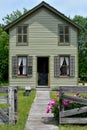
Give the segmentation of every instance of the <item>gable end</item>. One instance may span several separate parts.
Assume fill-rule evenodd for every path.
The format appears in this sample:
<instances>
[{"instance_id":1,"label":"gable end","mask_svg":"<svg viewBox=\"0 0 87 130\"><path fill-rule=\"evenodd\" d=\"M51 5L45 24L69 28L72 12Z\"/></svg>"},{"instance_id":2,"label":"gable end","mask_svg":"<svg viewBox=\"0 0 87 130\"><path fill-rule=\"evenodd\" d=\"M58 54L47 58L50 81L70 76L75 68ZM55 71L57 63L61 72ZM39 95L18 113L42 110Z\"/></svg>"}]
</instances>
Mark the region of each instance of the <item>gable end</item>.
<instances>
[{"instance_id":1,"label":"gable end","mask_svg":"<svg viewBox=\"0 0 87 130\"><path fill-rule=\"evenodd\" d=\"M11 23L5 26L4 29L5 31L9 32L9 29L18 23L23 20L30 15L38 10L42 7L44 7L53 13L59 16L66 21L71 24L76 28L78 29L76 30L80 30L83 28L81 27L77 24L75 23L70 19L60 12L51 6L47 3L43 1L44 2L42 2L38 5L33 8L21 16L17 19Z\"/></svg>"}]
</instances>

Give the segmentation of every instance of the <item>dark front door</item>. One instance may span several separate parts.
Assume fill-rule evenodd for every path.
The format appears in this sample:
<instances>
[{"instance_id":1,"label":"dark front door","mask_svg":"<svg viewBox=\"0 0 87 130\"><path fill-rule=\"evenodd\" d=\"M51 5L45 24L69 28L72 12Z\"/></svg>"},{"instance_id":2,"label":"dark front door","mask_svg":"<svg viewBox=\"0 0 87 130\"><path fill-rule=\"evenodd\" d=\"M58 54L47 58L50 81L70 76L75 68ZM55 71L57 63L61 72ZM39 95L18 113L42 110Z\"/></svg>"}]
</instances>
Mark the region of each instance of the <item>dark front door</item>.
<instances>
[{"instance_id":1,"label":"dark front door","mask_svg":"<svg viewBox=\"0 0 87 130\"><path fill-rule=\"evenodd\" d=\"M37 60L37 66L38 80L38 85L48 85L48 80L49 66L48 68L49 64L48 66L49 58L47 57L38 57Z\"/></svg>"}]
</instances>

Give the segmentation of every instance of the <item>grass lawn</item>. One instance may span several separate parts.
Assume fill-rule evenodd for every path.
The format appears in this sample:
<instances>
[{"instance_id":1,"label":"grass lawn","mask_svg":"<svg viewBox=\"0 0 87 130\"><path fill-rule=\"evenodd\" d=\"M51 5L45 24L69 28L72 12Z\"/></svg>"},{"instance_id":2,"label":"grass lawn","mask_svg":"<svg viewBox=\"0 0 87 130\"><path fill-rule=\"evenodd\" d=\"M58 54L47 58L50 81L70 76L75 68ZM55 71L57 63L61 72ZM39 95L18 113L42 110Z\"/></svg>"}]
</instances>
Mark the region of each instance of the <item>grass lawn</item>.
<instances>
[{"instance_id":1,"label":"grass lawn","mask_svg":"<svg viewBox=\"0 0 87 130\"><path fill-rule=\"evenodd\" d=\"M25 126L29 111L34 100L36 92L34 91L35 90L31 91L30 96L23 96L24 91L22 90L18 92L18 121L16 125L0 125L0 130L24 130Z\"/></svg>"},{"instance_id":2,"label":"grass lawn","mask_svg":"<svg viewBox=\"0 0 87 130\"><path fill-rule=\"evenodd\" d=\"M60 125L58 124L59 129L62 130L87 130L87 125ZM57 99L58 101L58 97L56 97L57 92L51 92L50 96L51 94L51 99ZM87 94L85 95L86 97L87 95Z\"/></svg>"}]
</instances>

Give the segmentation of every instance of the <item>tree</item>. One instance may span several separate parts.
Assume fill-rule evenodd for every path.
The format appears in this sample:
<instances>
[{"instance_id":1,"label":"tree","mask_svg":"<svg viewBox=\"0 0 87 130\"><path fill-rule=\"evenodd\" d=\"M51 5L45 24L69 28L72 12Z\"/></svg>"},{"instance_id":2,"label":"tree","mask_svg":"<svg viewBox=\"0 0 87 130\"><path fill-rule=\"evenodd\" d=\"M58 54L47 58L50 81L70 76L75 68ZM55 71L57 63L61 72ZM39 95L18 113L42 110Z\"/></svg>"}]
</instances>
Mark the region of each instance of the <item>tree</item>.
<instances>
[{"instance_id":1,"label":"tree","mask_svg":"<svg viewBox=\"0 0 87 130\"><path fill-rule=\"evenodd\" d=\"M0 82L3 82L8 80L8 38L9 40L8 35L5 31L4 32L1 26L0 29Z\"/></svg>"},{"instance_id":2,"label":"tree","mask_svg":"<svg viewBox=\"0 0 87 130\"><path fill-rule=\"evenodd\" d=\"M1 25L0 23L0 82L8 81L8 55L9 51L8 53L9 49L8 51L8 45L9 37L7 33L3 30L4 25ZM7 16L3 18L3 20L6 25L12 22L18 18L22 15L21 11L17 10L15 11L14 11L9 15L7 15ZM27 9L23 8L23 13L26 13L27 11Z\"/></svg>"},{"instance_id":3,"label":"tree","mask_svg":"<svg viewBox=\"0 0 87 130\"><path fill-rule=\"evenodd\" d=\"M82 49L83 50L79 51L79 77L80 77L82 81L86 81L87 83L87 42L86 42L82 45Z\"/></svg>"},{"instance_id":4,"label":"tree","mask_svg":"<svg viewBox=\"0 0 87 130\"><path fill-rule=\"evenodd\" d=\"M7 33L3 30L4 25L1 25L0 23L0 82L8 81L8 55L9 51L8 53L9 49L8 51L8 45L9 37ZM22 15L21 11L17 10L15 11L14 11L9 15L7 15L7 16L3 18L3 20L6 25L12 22L18 18ZM27 11L28 10L24 8L23 11L23 13L26 13Z\"/></svg>"},{"instance_id":5,"label":"tree","mask_svg":"<svg viewBox=\"0 0 87 130\"><path fill-rule=\"evenodd\" d=\"M86 42L87 38L87 18L86 18L82 16L78 16L76 15L73 19L73 21L79 25L83 28L79 35L78 43L79 47L79 49L81 49L82 45ZM79 50L79 51L80 51L81 50Z\"/></svg>"},{"instance_id":6,"label":"tree","mask_svg":"<svg viewBox=\"0 0 87 130\"><path fill-rule=\"evenodd\" d=\"M76 15L73 20L75 22L81 26L82 26L83 29L82 30L80 34L79 35L78 44L79 58L79 77L80 77L82 81L87 81L87 18L80 16L78 16Z\"/></svg>"},{"instance_id":7,"label":"tree","mask_svg":"<svg viewBox=\"0 0 87 130\"><path fill-rule=\"evenodd\" d=\"M1 20L3 20L5 25L6 25L12 22L21 16L21 15L27 12L27 9L25 8L23 8L23 13L22 12L18 10L14 11L10 14L9 15L7 14L8 15Z\"/></svg>"}]
</instances>

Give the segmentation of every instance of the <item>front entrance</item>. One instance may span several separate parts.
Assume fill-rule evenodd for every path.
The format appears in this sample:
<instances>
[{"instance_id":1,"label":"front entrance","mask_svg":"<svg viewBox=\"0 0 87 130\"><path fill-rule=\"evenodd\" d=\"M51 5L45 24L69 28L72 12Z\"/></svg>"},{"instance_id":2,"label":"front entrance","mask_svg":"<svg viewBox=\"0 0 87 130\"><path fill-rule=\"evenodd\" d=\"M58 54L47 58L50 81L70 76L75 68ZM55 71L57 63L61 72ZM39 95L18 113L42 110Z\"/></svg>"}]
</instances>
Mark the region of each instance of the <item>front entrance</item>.
<instances>
[{"instance_id":1,"label":"front entrance","mask_svg":"<svg viewBox=\"0 0 87 130\"><path fill-rule=\"evenodd\" d=\"M37 60L37 66L38 80L38 85L46 85L47 86L48 85L48 81L49 67L49 58L47 57L38 57Z\"/></svg>"}]
</instances>

